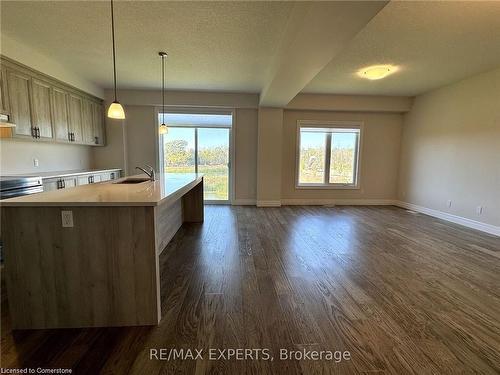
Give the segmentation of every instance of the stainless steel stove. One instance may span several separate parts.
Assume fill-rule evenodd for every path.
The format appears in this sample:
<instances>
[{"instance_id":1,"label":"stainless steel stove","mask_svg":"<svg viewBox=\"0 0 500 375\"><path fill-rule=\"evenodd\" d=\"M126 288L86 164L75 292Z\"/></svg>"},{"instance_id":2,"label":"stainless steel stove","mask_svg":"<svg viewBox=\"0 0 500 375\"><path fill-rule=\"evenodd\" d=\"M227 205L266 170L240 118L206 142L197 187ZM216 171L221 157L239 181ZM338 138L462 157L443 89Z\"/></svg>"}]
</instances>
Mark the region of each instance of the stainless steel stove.
<instances>
[{"instance_id":1,"label":"stainless steel stove","mask_svg":"<svg viewBox=\"0 0 500 375\"><path fill-rule=\"evenodd\" d=\"M43 192L42 178L40 177L7 176L0 176L0 199L6 199L26 195Z\"/></svg>"}]
</instances>

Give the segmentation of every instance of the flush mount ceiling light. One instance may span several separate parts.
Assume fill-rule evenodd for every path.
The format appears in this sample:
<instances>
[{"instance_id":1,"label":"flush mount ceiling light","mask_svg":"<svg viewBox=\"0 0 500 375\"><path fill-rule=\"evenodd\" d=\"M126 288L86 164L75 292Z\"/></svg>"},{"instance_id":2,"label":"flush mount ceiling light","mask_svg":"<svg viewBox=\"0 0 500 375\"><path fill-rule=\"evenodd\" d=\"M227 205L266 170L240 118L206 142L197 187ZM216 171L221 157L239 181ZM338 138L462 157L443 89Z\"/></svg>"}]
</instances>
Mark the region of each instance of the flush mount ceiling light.
<instances>
[{"instance_id":1,"label":"flush mount ceiling light","mask_svg":"<svg viewBox=\"0 0 500 375\"><path fill-rule=\"evenodd\" d=\"M160 52L158 53L161 58L162 76L162 123L159 128L159 134L164 134L168 133L168 128L164 121L165 117L165 62L167 57L167 53L165 52Z\"/></svg>"},{"instance_id":2,"label":"flush mount ceiling light","mask_svg":"<svg viewBox=\"0 0 500 375\"><path fill-rule=\"evenodd\" d=\"M374 65L360 69L357 73L359 77L371 80L377 80L382 79L394 73L398 70L398 67L393 65Z\"/></svg>"},{"instance_id":3,"label":"flush mount ceiling light","mask_svg":"<svg viewBox=\"0 0 500 375\"><path fill-rule=\"evenodd\" d=\"M109 106L107 114L108 118L121 119L125 119L125 114L124 110L122 106L117 99L116 64L115 41L114 13L113 4L113 0L111 0L111 12L112 34L112 48L113 62L114 84L114 99L113 103Z\"/></svg>"}]
</instances>

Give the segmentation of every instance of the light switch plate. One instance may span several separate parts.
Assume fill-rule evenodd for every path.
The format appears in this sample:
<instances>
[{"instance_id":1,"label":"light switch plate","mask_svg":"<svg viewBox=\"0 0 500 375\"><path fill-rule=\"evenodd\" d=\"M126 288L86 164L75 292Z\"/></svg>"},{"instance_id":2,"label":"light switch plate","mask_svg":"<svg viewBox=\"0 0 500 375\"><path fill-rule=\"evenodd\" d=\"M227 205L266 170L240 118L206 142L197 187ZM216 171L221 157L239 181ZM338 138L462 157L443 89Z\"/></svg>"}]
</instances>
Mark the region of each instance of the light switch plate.
<instances>
[{"instance_id":1,"label":"light switch plate","mask_svg":"<svg viewBox=\"0 0 500 375\"><path fill-rule=\"evenodd\" d=\"M62 227L72 227L74 226L73 221L73 216L72 211L61 211L62 223Z\"/></svg>"}]
</instances>

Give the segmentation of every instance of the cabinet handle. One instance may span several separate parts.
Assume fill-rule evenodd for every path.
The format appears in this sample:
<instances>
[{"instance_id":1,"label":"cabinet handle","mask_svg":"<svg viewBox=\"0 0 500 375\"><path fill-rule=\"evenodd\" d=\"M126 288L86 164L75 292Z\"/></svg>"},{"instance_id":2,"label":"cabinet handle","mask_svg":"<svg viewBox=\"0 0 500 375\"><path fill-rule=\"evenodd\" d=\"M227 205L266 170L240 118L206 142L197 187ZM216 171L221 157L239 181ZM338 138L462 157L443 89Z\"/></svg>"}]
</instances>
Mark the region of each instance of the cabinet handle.
<instances>
[{"instance_id":1,"label":"cabinet handle","mask_svg":"<svg viewBox=\"0 0 500 375\"><path fill-rule=\"evenodd\" d=\"M41 138L40 134L40 130L39 127L36 127L36 132L37 138Z\"/></svg>"},{"instance_id":2,"label":"cabinet handle","mask_svg":"<svg viewBox=\"0 0 500 375\"><path fill-rule=\"evenodd\" d=\"M35 127L31 127L31 135L34 139L35 137Z\"/></svg>"},{"instance_id":3,"label":"cabinet handle","mask_svg":"<svg viewBox=\"0 0 500 375\"><path fill-rule=\"evenodd\" d=\"M97 136L93 137L95 138L95 144L99 144L99 137Z\"/></svg>"},{"instance_id":4,"label":"cabinet handle","mask_svg":"<svg viewBox=\"0 0 500 375\"><path fill-rule=\"evenodd\" d=\"M65 187L65 180L62 180L62 183L64 189Z\"/></svg>"},{"instance_id":5,"label":"cabinet handle","mask_svg":"<svg viewBox=\"0 0 500 375\"><path fill-rule=\"evenodd\" d=\"M71 134L72 133L68 132L68 141L71 141Z\"/></svg>"},{"instance_id":6,"label":"cabinet handle","mask_svg":"<svg viewBox=\"0 0 500 375\"><path fill-rule=\"evenodd\" d=\"M75 136L73 131L72 136L72 140L74 143L75 139Z\"/></svg>"}]
</instances>

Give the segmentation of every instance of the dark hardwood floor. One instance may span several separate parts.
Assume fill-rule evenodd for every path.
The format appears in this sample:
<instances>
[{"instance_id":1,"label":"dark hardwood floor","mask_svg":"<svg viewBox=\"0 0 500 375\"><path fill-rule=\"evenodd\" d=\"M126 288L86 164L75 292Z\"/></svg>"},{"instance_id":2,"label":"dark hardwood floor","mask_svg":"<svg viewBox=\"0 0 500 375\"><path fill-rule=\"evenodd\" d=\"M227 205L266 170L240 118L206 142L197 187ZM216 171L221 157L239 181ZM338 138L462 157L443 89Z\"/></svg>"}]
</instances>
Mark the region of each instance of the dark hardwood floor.
<instances>
[{"instance_id":1,"label":"dark hardwood floor","mask_svg":"<svg viewBox=\"0 0 500 375\"><path fill-rule=\"evenodd\" d=\"M5 293L2 289L1 352L1 367L67 367L77 374L220 374L350 374L365 373L398 374L499 374L500 368L500 239L426 216L391 207L293 207L271 208L207 206L205 224L184 225L161 256L162 322L156 327L20 331L10 331ZM150 360L150 349L268 348L274 356L274 361L254 360L208 360L206 351L204 360ZM279 348L295 350L349 351L351 358L343 361L279 360Z\"/></svg>"}]
</instances>

